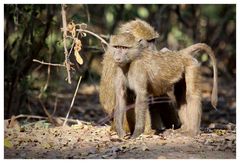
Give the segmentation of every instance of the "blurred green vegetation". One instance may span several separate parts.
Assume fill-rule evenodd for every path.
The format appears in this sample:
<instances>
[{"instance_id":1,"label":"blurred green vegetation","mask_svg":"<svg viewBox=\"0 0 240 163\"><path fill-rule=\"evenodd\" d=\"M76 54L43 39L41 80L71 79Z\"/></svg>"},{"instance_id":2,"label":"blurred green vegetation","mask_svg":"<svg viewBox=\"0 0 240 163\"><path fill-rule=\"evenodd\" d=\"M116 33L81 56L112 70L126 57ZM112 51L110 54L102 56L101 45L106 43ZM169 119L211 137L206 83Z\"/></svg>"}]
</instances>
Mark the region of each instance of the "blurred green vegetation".
<instances>
[{"instance_id":1,"label":"blurred green vegetation","mask_svg":"<svg viewBox=\"0 0 240 163\"><path fill-rule=\"evenodd\" d=\"M36 101L41 91L43 93L41 98L45 101L53 99L51 92L60 92L67 89L71 90L75 85L69 85L65 80L66 76L65 68L57 67L51 67L50 77L47 90L43 89L47 81L47 71L48 67L31 61L35 59L53 63L64 63L64 57L61 28L62 26L61 9L61 5L5 4L4 9L4 100L5 118L22 113L38 114L40 111L36 109L31 109L30 105L35 107L39 105ZM176 50L198 42L204 42L213 48L218 60L219 75L223 76L228 80L235 80L236 76L236 5L220 5L216 4L212 5L168 5L148 4L150 5L122 4L81 5L68 5L67 12L67 22L73 21L77 23L87 23L88 29L107 39L113 33L118 25L125 22L136 18L140 18L148 22L160 33L160 37L158 41L158 48L167 47L171 49ZM80 52L84 60L83 66L78 65L71 54L70 60L74 65L75 71L71 71L73 80L77 79L79 75L83 75L83 82L92 82L97 83L100 77L102 56L104 52L100 41L89 35L82 39L83 48ZM207 55L203 55L200 59L207 63L208 59Z\"/></svg>"}]
</instances>

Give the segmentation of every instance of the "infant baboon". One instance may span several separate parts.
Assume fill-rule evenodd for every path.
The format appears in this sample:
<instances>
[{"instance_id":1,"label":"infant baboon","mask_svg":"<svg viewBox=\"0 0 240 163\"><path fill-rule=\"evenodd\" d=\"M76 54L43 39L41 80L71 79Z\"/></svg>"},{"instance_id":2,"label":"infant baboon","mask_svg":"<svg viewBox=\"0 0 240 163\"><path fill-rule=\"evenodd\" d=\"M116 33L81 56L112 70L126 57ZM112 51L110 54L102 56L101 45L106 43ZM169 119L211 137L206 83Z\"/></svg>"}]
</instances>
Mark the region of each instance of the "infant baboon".
<instances>
[{"instance_id":1,"label":"infant baboon","mask_svg":"<svg viewBox=\"0 0 240 163\"><path fill-rule=\"evenodd\" d=\"M166 93L175 87L176 101L180 107L179 114L182 125L181 130L189 135L193 136L199 133L201 116L201 87L200 89L201 76L199 70L199 65L196 59L192 57L194 51L204 50L207 52L213 62L214 76L212 99L212 105L216 108L217 100L217 75L216 60L210 47L205 44L195 44L178 52L170 51L161 52L161 51L150 50L146 48L147 44L145 40L137 40L133 38L132 48L130 45L126 46L123 44L123 40L134 36L126 32L125 34L113 35L110 40L110 45L109 49L112 53L114 60L118 65L115 78L116 105L115 109L114 118L117 133L121 137L125 136L125 131L123 129L123 119L126 108L126 92L127 88L134 91L136 96L135 109L135 119L136 123L132 138L138 137L144 130L146 112L148 109L147 99L149 94L158 96Z\"/></svg>"},{"instance_id":2,"label":"infant baboon","mask_svg":"<svg viewBox=\"0 0 240 163\"><path fill-rule=\"evenodd\" d=\"M159 35L154 29L151 25L144 21L139 19L137 19L128 22L120 26L118 30L118 33L130 33L137 39L135 40L139 40L143 39L147 41L147 46L148 48L156 50L156 46L155 44L156 40L159 36Z\"/></svg>"},{"instance_id":3,"label":"infant baboon","mask_svg":"<svg viewBox=\"0 0 240 163\"><path fill-rule=\"evenodd\" d=\"M99 94L100 100L101 105L102 104L103 108L107 113L110 117L113 113L113 111L116 104L114 84L114 80L116 72L116 68L117 66L114 61L112 57L111 51L108 50L104 55L103 64L102 76L101 77ZM177 129L180 125L179 119L176 110L176 109L172 103L157 103L155 104L151 104L149 109L151 116L147 112L146 123L146 128L145 133L149 133L152 132L151 127L159 131L164 127L169 128L173 126ZM156 38L160 35L146 22L139 19L134 20L123 24L118 30L119 34L120 33L128 32L133 34L136 39L144 39L148 41L146 46L150 49L156 49L155 42ZM129 109L125 118L124 119L124 130L127 132L133 132L135 124L135 115L133 109ZM129 98L130 96L128 94L128 104L134 103L135 99L134 97ZM131 43L126 40L123 40L123 45ZM115 130L115 126L112 122L112 129ZM130 94L134 96L131 92ZM161 122L163 119L163 123ZM127 91L130 92L132 91Z\"/></svg>"}]
</instances>

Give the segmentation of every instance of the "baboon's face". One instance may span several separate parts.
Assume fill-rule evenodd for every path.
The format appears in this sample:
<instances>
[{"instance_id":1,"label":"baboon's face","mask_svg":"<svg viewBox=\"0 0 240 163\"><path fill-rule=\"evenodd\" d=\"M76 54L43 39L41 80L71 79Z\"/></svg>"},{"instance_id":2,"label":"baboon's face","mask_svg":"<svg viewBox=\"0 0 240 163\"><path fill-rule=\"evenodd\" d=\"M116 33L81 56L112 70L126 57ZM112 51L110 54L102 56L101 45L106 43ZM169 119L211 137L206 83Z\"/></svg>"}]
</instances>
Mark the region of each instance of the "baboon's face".
<instances>
[{"instance_id":1,"label":"baboon's face","mask_svg":"<svg viewBox=\"0 0 240 163\"><path fill-rule=\"evenodd\" d=\"M146 48L150 48L152 51L155 47L156 48L154 43L146 41L147 40L142 39L138 41L131 47L121 46L112 46L112 54L115 62L121 67L122 67L139 57L141 55L141 51L145 49Z\"/></svg>"},{"instance_id":2,"label":"baboon's face","mask_svg":"<svg viewBox=\"0 0 240 163\"><path fill-rule=\"evenodd\" d=\"M130 62L130 59L128 54L130 49L130 48L122 46L115 46L113 47L112 48L113 52L112 55L113 53L113 58L116 63L120 66L123 66Z\"/></svg>"}]
</instances>

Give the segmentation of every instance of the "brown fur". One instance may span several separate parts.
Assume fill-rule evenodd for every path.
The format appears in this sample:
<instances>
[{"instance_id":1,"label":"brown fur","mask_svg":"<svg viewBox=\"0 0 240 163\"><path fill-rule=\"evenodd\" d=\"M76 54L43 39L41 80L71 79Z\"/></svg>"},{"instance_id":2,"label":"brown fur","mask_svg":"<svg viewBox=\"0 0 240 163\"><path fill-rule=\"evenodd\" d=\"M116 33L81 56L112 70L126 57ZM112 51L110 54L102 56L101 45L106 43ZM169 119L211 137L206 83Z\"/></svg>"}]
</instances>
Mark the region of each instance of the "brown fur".
<instances>
[{"instance_id":1,"label":"brown fur","mask_svg":"<svg viewBox=\"0 0 240 163\"><path fill-rule=\"evenodd\" d=\"M195 52L200 51L204 51L209 55L212 62L213 68L213 88L212 92L211 101L213 107L216 108L217 103L218 99L218 95L217 97L218 92L218 88L217 83L218 79L217 62L214 53L210 47L206 44L202 43L198 43L179 51L179 53L181 53L185 55L193 55L194 53Z\"/></svg>"},{"instance_id":2,"label":"brown fur","mask_svg":"<svg viewBox=\"0 0 240 163\"><path fill-rule=\"evenodd\" d=\"M214 82L212 99L212 103L216 108L217 98L217 76L216 61L211 48L204 44L196 44L180 51L176 52L170 51L162 52L146 49L141 53L143 47L138 44L132 48L122 51L117 48L113 49L117 52L112 52L114 59L119 66L117 69L117 74L115 80L116 102L116 106L114 116L114 121L116 124L116 128L117 132L120 137L124 136L125 132L122 127L122 122L126 106L126 89L128 88L134 91L136 95L135 110L135 118L136 122L134 132L132 137L135 138L144 131L144 128L146 116L146 111L148 110L147 97L149 93L157 96L165 94L172 89L175 84L184 80L186 88L179 96L183 98L182 102L178 97L178 103L180 107L179 114L182 124L181 129L189 135L195 135L199 133L201 114L201 90L200 88L201 76L199 72L199 65L196 59L192 57L193 52L199 50L206 50L213 61L214 73ZM115 60L119 58L121 60Z\"/></svg>"},{"instance_id":3,"label":"brown fur","mask_svg":"<svg viewBox=\"0 0 240 163\"><path fill-rule=\"evenodd\" d=\"M153 28L153 27L146 22L142 20L138 19L127 22L119 27L121 28L118 29L118 33L125 33L127 32L132 34L138 40L142 39L149 40L155 39L159 37L159 35Z\"/></svg>"},{"instance_id":4,"label":"brown fur","mask_svg":"<svg viewBox=\"0 0 240 163\"><path fill-rule=\"evenodd\" d=\"M102 104L104 111L108 113L109 117L113 114L113 110L115 106L115 93L113 87L114 87L113 80L115 76L116 72L116 66L112 57L108 50L104 55L103 64L102 76L101 77L99 95L100 99L100 103ZM173 124L177 129L180 125L178 116L176 113L175 108L173 103L159 103L150 105L150 113L151 117L147 116L146 122L146 126L151 126L146 128L145 133L150 133L153 131L149 128L152 126L152 128L158 131L162 130L164 127L171 128ZM141 20L137 19L124 24L119 28L119 32L122 33L127 31L132 34L138 39L154 40L159 36L157 32L147 23ZM133 132L135 124L135 119L134 110L129 110L126 117L124 119L124 130L127 132ZM156 49L154 43L150 43L148 48ZM112 130L116 131L115 130L115 125L116 124L112 123ZM134 103L134 100L128 103L130 104ZM126 46L127 41L122 43Z\"/></svg>"}]
</instances>

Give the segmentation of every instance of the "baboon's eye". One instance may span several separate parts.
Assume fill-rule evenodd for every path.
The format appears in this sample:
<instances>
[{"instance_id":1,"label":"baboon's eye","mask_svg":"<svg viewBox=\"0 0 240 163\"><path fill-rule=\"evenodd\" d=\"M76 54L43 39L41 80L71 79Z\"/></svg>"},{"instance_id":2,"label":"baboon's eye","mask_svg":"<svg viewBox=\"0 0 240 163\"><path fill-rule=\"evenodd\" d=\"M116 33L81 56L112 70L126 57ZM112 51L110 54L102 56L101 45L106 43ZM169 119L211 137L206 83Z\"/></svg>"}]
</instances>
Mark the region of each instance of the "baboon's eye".
<instances>
[{"instance_id":1,"label":"baboon's eye","mask_svg":"<svg viewBox=\"0 0 240 163\"><path fill-rule=\"evenodd\" d=\"M123 46L114 46L114 48L121 49L129 49L129 47Z\"/></svg>"},{"instance_id":2,"label":"baboon's eye","mask_svg":"<svg viewBox=\"0 0 240 163\"><path fill-rule=\"evenodd\" d=\"M114 48L118 49L122 48L119 46L113 46Z\"/></svg>"},{"instance_id":3,"label":"baboon's eye","mask_svg":"<svg viewBox=\"0 0 240 163\"><path fill-rule=\"evenodd\" d=\"M129 49L130 48L124 46L121 48L125 49Z\"/></svg>"},{"instance_id":4,"label":"baboon's eye","mask_svg":"<svg viewBox=\"0 0 240 163\"><path fill-rule=\"evenodd\" d=\"M147 40L148 43L154 43L156 39L150 39L152 40Z\"/></svg>"}]
</instances>

